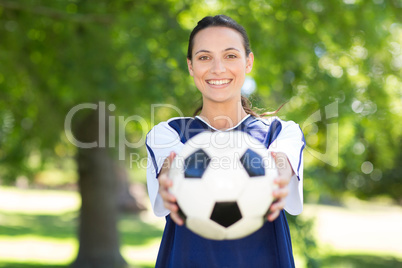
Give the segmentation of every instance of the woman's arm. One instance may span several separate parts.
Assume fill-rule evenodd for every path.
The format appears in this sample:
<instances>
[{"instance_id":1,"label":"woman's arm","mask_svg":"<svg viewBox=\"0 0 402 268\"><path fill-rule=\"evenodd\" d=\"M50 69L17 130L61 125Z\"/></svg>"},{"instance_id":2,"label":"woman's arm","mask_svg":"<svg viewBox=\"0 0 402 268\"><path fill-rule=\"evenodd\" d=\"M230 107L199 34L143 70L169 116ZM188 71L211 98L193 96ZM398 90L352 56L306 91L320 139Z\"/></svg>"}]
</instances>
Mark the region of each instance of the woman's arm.
<instances>
[{"instance_id":1,"label":"woman's arm","mask_svg":"<svg viewBox=\"0 0 402 268\"><path fill-rule=\"evenodd\" d=\"M173 184L172 180L168 176L169 172L172 162L176 155L174 152L171 152L169 156L165 160L162 167L158 178L159 182L159 195L162 197L164 206L170 211L170 217L175 223L179 225L183 225L184 223L183 219L180 218L178 214L178 207L176 201L176 197L168 191Z\"/></svg>"},{"instance_id":2,"label":"woman's arm","mask_svg":"<svg viewBox=\"0 0 402 268\"><path fill-rule=\"evenodd\" d=\"M294 174L294 172L290 165L289 161L286 154L280 152L276 153L271 151L271 155L274 157L278 172L278 177L273 181L278 185L278 189L274 190L273 196L276 201L272 204L270 208L270 212L267 217L268 221L273 221L279 216L280 212L284 208L286 204L286 200L285 200L289 193L289 183L291 179Z\"/></svg>"}]
</instances>

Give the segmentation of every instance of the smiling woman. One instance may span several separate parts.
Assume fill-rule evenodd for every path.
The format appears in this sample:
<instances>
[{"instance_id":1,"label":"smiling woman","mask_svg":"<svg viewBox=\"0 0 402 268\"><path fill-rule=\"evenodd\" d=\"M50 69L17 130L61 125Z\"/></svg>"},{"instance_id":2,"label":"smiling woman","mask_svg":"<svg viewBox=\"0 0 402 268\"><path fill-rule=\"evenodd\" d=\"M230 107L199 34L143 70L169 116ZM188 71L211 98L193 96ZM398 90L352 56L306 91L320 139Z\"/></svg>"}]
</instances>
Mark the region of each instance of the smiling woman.
<instances>
[{"instance_id":1,"label":"smiling woman","mask_svg":"<svg viewBox=\"0 0 402 268\"><path fill-rule=\"evenodd\" d=\"M148 133L146 143L148 152L147 179L149 195L155 215L166 216L166 224L157 260L156 267L294 267L294 263L290 235L284 209L294 216L302 211L303 197L302 188L303 174L302 151L305 145L303 134L298 125L291 121L286 122L277 118L263 119L250 109L246 98L241 96L241 90L247 74L252 70L254 58L245 29L231 18L223 15L203 18L194 29L190 35L187 59L188 70L202 96L203 102L199 115L192 117L173 118L156 126ZM184 221L180 216L175 196L169 191L173 183L169 176L170 165L176 153L180 153L187 141L203 131L230 131L232 130L243 131L254 137L267 148L267 154L272 152L278 167L278 176L274 181L279 187L272 194L277 201L272 204L263 227L251 235L241 239L226 241L218 241L202 238L183 226Z\"/></svg>"},{"instance_id":2,"label":"smiling woman","mask_svg":"<svg viewBox=\"0 0 402 268\"><path fill-rule=\"evenodd\" d=\"M248 73L251 71L254 59L254 56L251 50L249 39L246 30L239 24L229 17L222 15L218 16L212 17L206 17L199 22L190 35L187 56L187 61L189 68L190 74L194 77L192 73L193 65L197 60L194 56L199 53L209 53L213 52L201 47L199 51L194 47L195 43L199 46L197 41L204 41L204 47L209 47L209 43L212 41L211 47L230 45L227 47L223 47L221 52L225 56L227 60L235 60L235 62L239 62L239 57L243 62L246 60L248 70L244 73ZM238 102L246 113L254 116L258 116L250 107L250 103L246 97L240 96L242 102ZM223 32L224 36L218 36L218 40L210 38L206 39L198 36L204 31L212 29L215 33ZM210 84L230 83L230 81L211 80ZM201 106L195 111L194 115L196 115L206 106ZM211 60L211 58L207 56L198 57L202 60ZM228 43L223 42L226 37L228 41L235 41ZM194 78L196 85L197 85L196 79ZM204 32L204 36L208 34ZM209 109L205 108L204 111ZM205 104L205 99L203 103Z\"/></svg>"},{"instance_id":3,"label":"smiling woman","mask_svg":"<svg viewBox=\"0 0 402 268\"><path fill-rule=\"evenodd\" d=\"M237 124L235 118L240 113L243 118L247 113L238 105L241 101L241 88L245 80L245 74L251 72L254 58L251 51L247 56L241 34L235 30L225 27L217 26L215 27L209 27L198 32L194 39L193 53L191 59L187 59L188 67L190 74L193 78L196 86L202 94L203 98L203 108L199 116L205 119L214 118L224 110L233 123ZM212 125L217 128L227 128L232 127L229 120L222 120L213 122Z\"/></svg>"}]
</instances>

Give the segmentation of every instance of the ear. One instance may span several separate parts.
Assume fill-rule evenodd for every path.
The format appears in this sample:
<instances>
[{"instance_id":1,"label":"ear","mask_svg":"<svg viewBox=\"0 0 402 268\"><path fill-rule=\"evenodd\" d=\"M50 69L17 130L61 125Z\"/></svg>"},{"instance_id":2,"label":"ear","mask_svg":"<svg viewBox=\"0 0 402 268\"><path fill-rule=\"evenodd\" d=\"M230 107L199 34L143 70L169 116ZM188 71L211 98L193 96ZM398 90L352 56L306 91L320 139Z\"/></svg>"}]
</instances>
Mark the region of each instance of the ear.
<instances>
[{"instance_id":1,"label":"ear","mask_svg":"<svg viewBox=\"0 0 402 268\"><path fill-rule=\"evenodd\" d=\"M187 62L189 73L192 77L194 75L193 70L192 64L191 60L187 58Z\"/></svg>"},{"instance_id":2,"label":"ear","mask_svg":"<svg viewBox=\"0 0 402 268\"><path fill-rule=\"evenodd\" d=\"M254 60L254 56L252 52L250 52L247 58L246 63L246 73L250 73L252 69Z\"/></svg>"}]
</instances>

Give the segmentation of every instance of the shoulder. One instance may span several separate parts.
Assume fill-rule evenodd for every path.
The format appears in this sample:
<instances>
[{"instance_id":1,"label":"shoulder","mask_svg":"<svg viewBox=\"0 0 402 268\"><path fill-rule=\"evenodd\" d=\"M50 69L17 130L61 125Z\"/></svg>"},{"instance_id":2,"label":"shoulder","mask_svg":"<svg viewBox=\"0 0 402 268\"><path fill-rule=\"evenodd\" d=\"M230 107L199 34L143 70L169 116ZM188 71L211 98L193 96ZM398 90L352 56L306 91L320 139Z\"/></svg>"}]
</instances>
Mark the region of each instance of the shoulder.
<instances>
[{"instance_id":1,"label":"shoulder","mask_svg":"<svg viewBox=\"0 0 402 268\"><path fill-rule=\"evenodd\" d=\"M287 121L281 119L277 116L272 116L270 117L254 117L255 120L265 125L269 126L273 124L277 124L279 123L284 126L298 125L298 124L291 120Z\"/></svg>"},{"instance_id":2,"label":"shoulder","mask_svg":"<svg viewBox=\"0 0 402 268\"><path fill-rule=\"evenodd\" d=\"M265 118L259 117L253 117L253 120L248 124L251 126L258 126L262 128L276 129L280 129L281 133L283 131L289 132L287 131L292 131L301 132L301 130L299 124L295 123L296 122L290 120L288 121L283 120L276 116L273 116L269 117L263 117Z\"/></svg>"},{"instance_id":3,"label":"shoulder","mask_svg":"<svg viewBox=\"0 0 402 268\"><path fill-rule=\"evenodd\" d=\"M164 122L166 126L167 126L178 133L180 136L180 134L184 129L188 128L191 123L195 120L193 117L174 117L176 118L172 118L165 122Z\"/></svg>"},{"instance_id":4,"label":"shoulder","mask_svg":"<svg viewBox=\"0 0 402 268\"><path fill-rule=\"evenodd\" d=\"M171 133L177 132L176 130L177 126L184 124L185 124L190 121L194 120L194 118L190 117L175 117L165 121L161 122L156 125L149 131L147 135L152 135L156 133L173 132Z\"/></svg>"},{"instance_id":5,"label":"shoulder","mask_svg":"<svg viewBox=\"0 0 402 268\"><path fill-rule=\"evenodd\" d=\"M146 143L149 145L154 145L170 143L173 139L174 140L180 139L180 128L184 125L185 127L189 121L194 120L192 117L175 117L165 121L161 122L154 126L148 133L146 137Z\"/></svg>"}]
</instances>

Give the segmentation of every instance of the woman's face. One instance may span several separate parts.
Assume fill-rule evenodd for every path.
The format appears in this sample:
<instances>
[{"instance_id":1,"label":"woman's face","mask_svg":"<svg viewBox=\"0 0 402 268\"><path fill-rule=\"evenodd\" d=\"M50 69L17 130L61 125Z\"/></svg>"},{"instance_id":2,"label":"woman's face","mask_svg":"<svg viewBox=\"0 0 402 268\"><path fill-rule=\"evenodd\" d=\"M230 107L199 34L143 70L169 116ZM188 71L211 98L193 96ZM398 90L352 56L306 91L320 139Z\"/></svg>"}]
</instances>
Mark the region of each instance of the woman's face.
<instances>
[{"instance_id":1,"label":"woman's face","mask_svg":"<svg viewBox=\"0 0 402 268\"><path fill-rule=\"evenodd\" d=\"M210 27L200 31L195 35L194 40L192 54L192 60L187 60L190 75L193 76L196 87L199 89L203 96L204 100L209 100L215 102L224 102L232 100L240 100L241 89L245 80L245 75L251 71L254 58L251 52L247 58L241 34L231 28L223 27Z\"/></svg>"}]
</instances>

